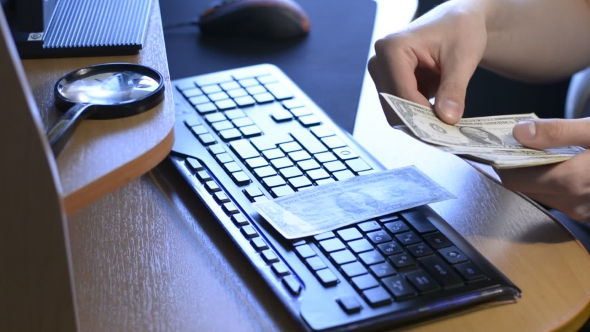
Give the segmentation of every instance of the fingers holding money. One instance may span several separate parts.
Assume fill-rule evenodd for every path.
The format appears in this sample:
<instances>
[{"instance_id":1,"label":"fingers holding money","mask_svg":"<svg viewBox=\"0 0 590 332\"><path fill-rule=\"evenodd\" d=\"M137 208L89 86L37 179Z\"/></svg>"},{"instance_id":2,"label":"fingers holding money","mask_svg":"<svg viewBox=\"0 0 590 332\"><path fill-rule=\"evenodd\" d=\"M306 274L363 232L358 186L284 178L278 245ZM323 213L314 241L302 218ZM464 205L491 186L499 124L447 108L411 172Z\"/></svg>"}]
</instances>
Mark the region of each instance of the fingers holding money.
<instances>
[{"instance_id":1,"label":"fingers holding money","mask_svg":"<svg viewBox=\"0 0 590 332\"><path fill-rule=\"evenodd\" d=\"M590 151L585 151L568 160L558 164L552 165L516 169L496 170L506 188L520 192L552 208L559 210L575 220L582 222L590 222L590 173L586 170L590 162Z\"/></svg>"}]
</instances>

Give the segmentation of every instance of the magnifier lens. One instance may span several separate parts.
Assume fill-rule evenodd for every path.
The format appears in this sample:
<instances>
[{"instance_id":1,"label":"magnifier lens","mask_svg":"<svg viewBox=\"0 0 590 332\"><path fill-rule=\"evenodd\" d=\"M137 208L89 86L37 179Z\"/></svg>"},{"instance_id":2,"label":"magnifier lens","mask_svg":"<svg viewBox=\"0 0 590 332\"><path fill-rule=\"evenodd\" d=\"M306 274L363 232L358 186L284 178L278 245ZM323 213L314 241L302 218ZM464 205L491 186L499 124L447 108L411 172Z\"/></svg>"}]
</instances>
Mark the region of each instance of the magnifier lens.
<instances>
[{"instance_id":1,"label":"magnifier lens","mask_svg":"<svg viewBox=\"0 0 590 332\"><path fill-rule=\"evenodd\" d=\"M65 98L77 103L87 103L97 105L113 105L132 101L140 99L158 89L160 85L156 80L146 75L131 71L123 71L119 72L114 72L98 73L70 81L64 79L59 83L57 88L60 94Z\"/></svg>"}]
</instances>

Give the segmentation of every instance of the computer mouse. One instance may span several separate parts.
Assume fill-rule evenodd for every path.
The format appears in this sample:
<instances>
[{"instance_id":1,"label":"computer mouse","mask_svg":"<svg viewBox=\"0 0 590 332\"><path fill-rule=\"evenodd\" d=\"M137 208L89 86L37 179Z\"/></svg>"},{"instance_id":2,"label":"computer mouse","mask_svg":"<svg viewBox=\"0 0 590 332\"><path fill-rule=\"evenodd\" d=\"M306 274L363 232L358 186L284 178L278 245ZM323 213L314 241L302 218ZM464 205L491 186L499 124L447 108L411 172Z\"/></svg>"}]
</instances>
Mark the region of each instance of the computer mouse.
<instances>
[{"instance_id":1,"label":"computer mouse","mask_svg":"<svg viewBox=\"0 0 590 332\"><path fill-rule=\"evenodd\" d=\"M220 35L272 39L284 39L302 36L308 33L310 26L310 22L308 16L298 4L291 0L223 0L215 3L200 15L198 24L203 35Z\"/></svg>"}]
</instances>

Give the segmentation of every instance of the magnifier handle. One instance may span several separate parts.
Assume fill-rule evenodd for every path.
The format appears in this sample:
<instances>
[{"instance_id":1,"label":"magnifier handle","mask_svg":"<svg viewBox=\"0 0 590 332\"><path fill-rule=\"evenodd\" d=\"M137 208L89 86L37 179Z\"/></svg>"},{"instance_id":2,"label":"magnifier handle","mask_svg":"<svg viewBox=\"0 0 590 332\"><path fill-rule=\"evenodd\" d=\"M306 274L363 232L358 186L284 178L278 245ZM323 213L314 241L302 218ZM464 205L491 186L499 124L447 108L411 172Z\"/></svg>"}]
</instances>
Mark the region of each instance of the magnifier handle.
<instances>
[{"instance_id":1,"label":"magnifier handle","mask_svg":"<svg viewBox=\"0 0 590 332\"><path fill-rule=\"evenodd\" d=\"M51 129L47 132L48 139L55 157L59 155L71 137L73 133L81 121L90 115L90 112L85 111L93 104L76 104L67 111Z\"/></svg>"}]
</instances>

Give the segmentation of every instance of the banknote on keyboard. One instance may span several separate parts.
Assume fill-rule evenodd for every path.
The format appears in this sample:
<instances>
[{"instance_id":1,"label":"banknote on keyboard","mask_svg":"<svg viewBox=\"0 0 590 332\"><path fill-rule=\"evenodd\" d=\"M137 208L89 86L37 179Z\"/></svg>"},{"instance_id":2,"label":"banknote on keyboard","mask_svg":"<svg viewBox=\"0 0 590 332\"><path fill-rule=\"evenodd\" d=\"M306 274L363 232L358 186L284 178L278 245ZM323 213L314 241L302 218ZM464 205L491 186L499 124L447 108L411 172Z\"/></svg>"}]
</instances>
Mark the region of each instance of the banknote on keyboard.
<instances>
[{"instance_id":1,"label":"banknote on keyboard","mask_svg":"<svg viewBox=\"0 0 590 332\"><path fill-rule=\"evenodd\" d=\"M271 200L253 203L255 210L263 217L281 234L288 239L293 239L310 236L333 230L353 223L427 204L456 198L456 197L434 181L413 165L401 168L372 173L318 186Z\"/></svg>"},{"instance_id":2,"label":"banknote on keyboard","mask_svg":"<svg viewBox=\"0 0 590 332\"><path fill-rule=\"evenodd\" d=\"M529 119L537 118L535 113L471 118L464 118L454 125L448 125L439 119L432 108L411 102L385 93L380 93L404 123L406 125L394 127L417 139L430 144L444 151L463 156L492 165L497 168L509 168L526 167L556 163L566 160L584 151L583 147L571 146L540 150L526 148L516 141L512 134L512 130L518 122Z\"/></svg>"}]
</instances>

